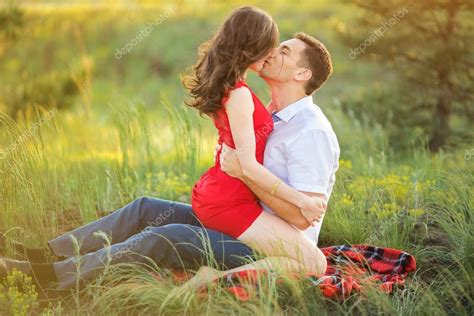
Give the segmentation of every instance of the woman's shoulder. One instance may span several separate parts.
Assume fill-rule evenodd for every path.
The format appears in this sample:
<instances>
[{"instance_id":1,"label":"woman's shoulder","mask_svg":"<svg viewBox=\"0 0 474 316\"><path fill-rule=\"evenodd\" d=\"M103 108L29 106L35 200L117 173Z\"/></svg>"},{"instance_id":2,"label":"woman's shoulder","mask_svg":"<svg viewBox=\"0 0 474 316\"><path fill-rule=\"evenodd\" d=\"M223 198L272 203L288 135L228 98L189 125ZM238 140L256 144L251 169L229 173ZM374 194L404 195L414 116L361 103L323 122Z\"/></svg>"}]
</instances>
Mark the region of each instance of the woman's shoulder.
<instances>
[{"instance_id":1,"label":"woman's shoulder","mask_svg":"<svg viewBox=\"0 0 474 316\"><path fill-rule=\"evenodd\" d=\"M244 80L241 80L237 81L233 88L228 91L227 95L223 100L223 104L233 103L237 102L248 101L252 101L252 93L246 82Z\"/></svg>"},{"instance_id":2,"label":"woman's shoulder","mask_svg":"<svg viewBox=\"0 0 474 316\"><path fill-rule=\"evenodd\" d=\"M229 91L227 103L230 104L234 103L238 104L250 102L253 100L251 90L246 86L242 86L240 87L236 87L236 88Z\"/></svg>"},{"instance_id":3,"label":"woman's shoulder","mask_svg":"<svg viewBox=\"0 0 474 316\"><path fill-rule=\"evenodd\" d=\"M241 79L239 80L235 83L234 88L235 89L242 87L246 87L249 88L245 80Z\"/></svg>"},{"instance_id":4,"label":"woman's shoulder","mask_svg":"<svg viewBox=\"0 0 474 316\"><path fill-rule=\"evenodd\" d=\"M235 95L243 96L245 95L252 94L251 90L247 84L243 79L239 79L235 84L231 90L230 88L229 94L229 98L231 94Z\"/></svg>"}]
</instances>

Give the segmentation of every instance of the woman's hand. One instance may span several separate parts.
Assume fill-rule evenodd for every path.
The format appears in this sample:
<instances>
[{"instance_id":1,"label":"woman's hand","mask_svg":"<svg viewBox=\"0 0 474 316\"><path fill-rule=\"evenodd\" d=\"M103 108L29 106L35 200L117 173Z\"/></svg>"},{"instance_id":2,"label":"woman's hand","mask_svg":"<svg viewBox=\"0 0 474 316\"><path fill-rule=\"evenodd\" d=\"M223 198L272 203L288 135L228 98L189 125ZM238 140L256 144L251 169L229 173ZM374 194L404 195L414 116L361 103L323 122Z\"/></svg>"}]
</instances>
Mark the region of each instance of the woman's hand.
<instances>
[{"instance_id":1,"label":"woman's hand","mask_svg":"<svg viewBox=\"0 0 474 316\"><path fill-rule=\"evenodd\" d=\"M236 150L231 148L227 144L223 143L221 152L220 156L220 160L221 170L230 176L236 178L243 179L244 176L243 173Z\"/></svg>"},{"instance_id":2,"label":"woman's hand","mask_svg":"<svg viewBox=\"0 0 474 316\"><path fill-rule=\"evenodd\" d=\"M314 221L320 222L322 218L325 213L327 206L325 200L319 197L313 196L314 197L305 196L305 199L301 208L302 215L307 219L311 226L315 226Z\"/></svg>"}]
</instances>

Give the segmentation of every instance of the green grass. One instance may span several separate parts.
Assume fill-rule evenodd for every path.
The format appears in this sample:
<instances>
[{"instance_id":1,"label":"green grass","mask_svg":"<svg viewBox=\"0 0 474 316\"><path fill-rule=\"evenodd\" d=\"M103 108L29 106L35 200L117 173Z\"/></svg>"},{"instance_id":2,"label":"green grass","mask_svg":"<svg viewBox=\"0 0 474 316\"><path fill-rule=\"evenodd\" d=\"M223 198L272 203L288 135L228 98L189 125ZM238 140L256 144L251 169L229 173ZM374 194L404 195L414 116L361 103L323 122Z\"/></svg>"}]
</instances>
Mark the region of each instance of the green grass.
<instances>
[{"instance_id":1,"label":"green grass","mask_svg":"<svg viewBox=\"0 0 474 316\"><path fill-rule=\"evenodd\" d=\"M119 312L144 313L158 310L165 314L179 313L220 313L231 312L237 314L288 312L309 314L314 313L372 313L423 314L448 312L466 314L472 311L473 243L473 181L472 162L464 158L462 150L431 155L420 149L398 155L387 153L382 128L379 135L347 117L334 106L328 111L342 145L341 167L321 235L321 246L348 243L365 243L402 249L415 255L419 269L408 282L407 288L390 296L371 291L362 295L358 294L343 303L332 302L322 297L320 293L302 283L290 282L283 288L275 286L274 280L266 280L255 299L243 304L217 288L204 302L191 292L187 297L170 297L172 283L158 281L142 270L129 267L125 276L112 266L99 281L72 295L73 300L66 300L51 307L53 314L66 310L106 314L112 310ZM132 102L114 105L105 121L98 115L59 112L0 161L1 205L2 218L0 230L11 230L10 234L32 246L40 246L47 240L66 230L93 220L139 196L146 195L189 202L189 193L194 182L211 163L215 136L207 121L201 120L183 106L173 106L164 101L158 106L169 109L164 117L161 110L149 110L152 106ZM28 119L16 123L2 115L2 143L11 144L39 119L35 113Z\"/></svg>"},{"instance_id":2,"label":"green grass","mask_svg":"<svg viewBox=\"0 0 474 316\"><path fill-rule=\"evenodd\" d=\"M227 1L197 8L194 4L182 3L178 12L124 58L114 59L115 49L123 46L149 21L162 11L162 4L137 11L123 19L124 7L65 7L52 11L45 7L27 9L28 33L7 51L1 52L0 132L0 229L31 246L40 246L57 235L98 218L138 197L146 195L189 203L192 185L211 164L216 134L210 121L202 119L182 104L184 92L179 83L179 73L192 63L198 43L207 38L222 16L242 1ZM406 288L387 296L372 288L341 303L325 299L318 290L300 282L290 281L276 287L275 279L263 279L258 295L246 303L240 302L217 286L205 300L192 293L180 298L172 295L173 283L170 279L159 281L139 266L109 267L97 281L58 300L44 301L31 290L30 281L15 273L0 289L0 314L150 314L320 314L473 314L474 275L473 172L474 157L468 160L463 156L473 145L463 144L434 155L427 152L417 138L410 149L399 151L388 139L393 129L357 119L352 113L359 109L352 101L380 86L387 86L391 75L377 65L362 62L350 63L347 58L348 50L337 41L333 30L341 20L350 19L352 12L325 0L294 7L285 1L277 1L267 8L276 18L284 39L296 30L317 33L328 45L334 60L335 74L314 98L332 122L341 146L341 166L320 237L320 246L348 243L367 243L406 250L416 257L418 269L409 279ZM73 102L59 93L55 82L70 72L79 88ZM23 91L30 91L27 102L19 103L21 110L16 122L7 115L11 100L22 101ZM249 82L263 100L268 101L263 82L251 75ZM54 83L48 94L41 88L49 83ZM57 106L61 108L59 112L47 117ZM158 267L153 267L156 273L167 274ZM378 84L372 85L374 76L378 77ZM54 102L43 104L45 98ZM418 136L405 135L408 140ZM59 75L47 77L50 72Z\"/></svg>"}]
</instances>

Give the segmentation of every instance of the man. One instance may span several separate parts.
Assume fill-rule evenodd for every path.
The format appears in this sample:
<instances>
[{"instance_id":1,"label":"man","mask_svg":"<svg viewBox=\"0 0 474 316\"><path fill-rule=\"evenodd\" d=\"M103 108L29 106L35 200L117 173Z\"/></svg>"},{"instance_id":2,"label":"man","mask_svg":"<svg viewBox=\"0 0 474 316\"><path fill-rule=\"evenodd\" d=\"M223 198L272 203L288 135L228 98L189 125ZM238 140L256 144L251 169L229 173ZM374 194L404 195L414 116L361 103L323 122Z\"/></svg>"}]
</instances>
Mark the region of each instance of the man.
<instances>
[{"instance_id":1,"label":"man","mask_svg":"<svg viewBox=\"0 0 474 316\"><path fill-rule=\"evenodd\" d=\"M264 162L265 167L292 187L309 195L316 195L328 202L335 182L335 174L337 170L340 151L336 136L329 122L319 107L313 104L312 93L326 81L331 72L332 67L329 54L323 44L311 37L303 33L296 33L293 38L282 43L275 55L266 62L259 76L266 81L271 90L272 101L269 107L274 121L274 129L268 138L265 151ZM224 144L221 154L221 168L229 175L240 178L259 198L263 203L264 209L270 212L274 212L288 222L305 231L306 235L317 243L322 223L322 219L314 226L310 226L301 213L299 208L294 205L276 197L258 186L243 175L240 167L237 152Z\"/></svg>"},{"instance_id":2,"label":"man","mask_svg":"<svg viewBox=\"0 0 474 316\"><path fill-rule=\"evenodd\" d=\"M243 265L248 257L253 258L251 249L233 238L211 230L203 228L193 213L190 205L150 198L140 198L107 216L48 242L48 247L41 249L26 248L21 244L12 241L12 246L27 257L30 261L18 261L0 257L0 277L14 268L34 276L40 286L55 284L55 288L66 289L75 286L79 277L81 281L90 281L108 264L128 262L146 263L151 260L161 267L193 269L200 266L217 264L221 269L230 269ZM336 137L329 122L319 108L313 104L311 94L323 84L332 72L330 56L323 44L304 33L296 33L294 38L282 43L265 65L259 75L267 82L271 89L272 101L270 105L275 123L274 130L267 142L264 163L266 167L292 187L309 195L318 195L328 201L335 181L335 173L338 168L339 148ZM235 154L228 148L224 148L221 153L222 166L231 175L241 178L261 200L266 210L273 212L305 232L316 243L323 218L313 228L297 207L272 195L242 176L237 160L232 158ZM104 247L104 240L93 235L99 230L112 237L110 247ZM46 257L52 255L61 260L52 264L46 263ZM81 246L76 251L71 237L77 238ZM0 251L3 242L0 237ZM77 274L78 265L81 273Z\"/></svg>"}]
</instances>

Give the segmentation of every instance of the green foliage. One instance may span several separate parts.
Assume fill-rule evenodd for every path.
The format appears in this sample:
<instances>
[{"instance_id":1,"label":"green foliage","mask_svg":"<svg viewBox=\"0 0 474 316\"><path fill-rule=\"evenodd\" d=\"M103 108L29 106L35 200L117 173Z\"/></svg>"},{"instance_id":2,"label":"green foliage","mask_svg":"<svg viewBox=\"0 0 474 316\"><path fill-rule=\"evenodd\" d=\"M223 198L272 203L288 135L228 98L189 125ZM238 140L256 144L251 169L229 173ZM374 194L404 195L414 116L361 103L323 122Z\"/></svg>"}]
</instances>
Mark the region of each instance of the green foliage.
<instances>
[{"instance_id":1,"label":"green foliage","mask_svg":"<svg viewBox=\"0 0 474 316\"><path fill-rule=\"evenodd\" d=\"M39 308L38 295L35 289L35 285L32 284L32 278L18 271L15 270L8 275L3 283L0 283L0 313L16 316L25 316L30 314Z\"/></svg>"},{"instance_id":2,"label":"green foliage","mask_svg":"<svg viewBox=\"0 0 474 316\"><path fill-rule=\"evenodd\" d=\"M318 291L304 283L292 283L282 286L267 285L252 300L244 304L218 288L204 301L192 292L186 297L172 297L173 284L155 279L145 271L132 267L124 273L114 269L107 271L112 274L77 294L78 300L72 308L84 313L105 314L112 312L143 313L159 310L163 313L263 313L288 312L308 314L318 311L322 313L407 313L452 311L467 314L472 305L472 285L473 188L472 166L460 151L431 156L420 148L404 154L404 158L383 151L387 142L356 121L349 121L337 107L327 113L334 122L344 155L320 239L321 246L348 243L366 243L403 249L415 255L420 269L414 279L409 281L407 289L388 296L370 290L368 296L356 295L343 304L324 300ZM40 245L59 233L95 219L139 196L146 195L188 202L191 189L197 178L211 163L215 134L203 128L201 137L184 141L183 136L189 127L191 134L199 130L197 126L186 127L184 113L164 117L159 110L147 112L147 120L142 118L142 109L152 107L133 102L115 105L109 121L98 115L59 113L51 122L40 127L40 134L29 138L8 157L0 161L2 197L0 208L4 210L0 230L16 227L42 227L33 233L16 235L30 245ZM4 118L9 132L2 137L11 141L31 125L21 119L19 123ZM195 175L188 168L190 159L181 146L190 143L207 154L195 162Z\"/></svg>"},{"instance_id":3,"label":"green foliage","mask_svg":"<svg viewBox=\"0 0 474 316\"><path fill-rule=\"evenodd\" d=\"M242 2L236 1L200 5L185 1L171 17L129 53L118 60L114 56L117 49L127 44L146 23L162 13L168 2L141 8L140 1L134 9L110 4L105 11L98 6L57 6L51 11L45 6L10 14L24 22L9 24L24 29L8 36L10 42L1 55L0 120L0 231L14 228L10 235L32 246L39 246L61 233L96 219L140 196L147 195L189 203L191 189L198 178L211 164L216 135L211 122L200 118L182 104L183 92L177 74L193 62L197 45L209 36L228 11ZM350 30L352 35L372 28L392 11L368 19L366 28L348 26L342 21L364 13L325 0L298 4L278 0L270 5L265 1L253 2L270 11L278 20L283 40L299 29L316 35L328 45L334 59L335 74L315 97L336 131L342 150L341 165L320 238L320 246L348 243L365 243L400 248L415 255L419 269L404 289L389 296L372 289L340 303L324 299L319 291L305 283L289 281L277 286L273 278L260 280L262 285L249 302L239 302L217 285L205 300L193 292L179 297L173 295L174 282L165 274L164 280L135 265L115 269L111 266L96 282L73 292L74 304L67 299L56 302L44 313L111 314L323 314L473 314L474 272L473 176L472 161L464 156L472 145L460 139L457 149L430 154L423 145L433 115L428 111L415 111L412 106L422 100L434 101L439 94L433 87L434 78L431 72L426 73L427 91L415 85L406 90L396 78L412 64L398 63L396 69L374 49L386 46L387 51L398 53L391 40L406 34L408 43L398 42L401 48L409 46L430 63L441 54L441 43L420 39L421 34L407 33L403 19L366 51L378 62L349 62L347 54L334 37L334 30ZM0 289L0 313L41 313L30 279L15 274ZM468 134L464 118L458 118L462 104L455 101L451 129ZM250 76L250 82L262 99L268 98L259 79ZM462 77L456 65L453 69L457 85ZM62 106L68 108L47 117L49 112ZM418 74L419 69L414 67L406 75ZM380 8L395 3L379 1ZM166 273L153 266L156 273Z\"/></svg>"},{"instance_id":4,"label":"green foliage","mask_svg":"<svg viewBox=\"0 0 474 316\"><path fill-rule=\"evenodd\" d=\"M391 125L402 132L409 131L410 127L419 127L424 135L429 135L428 146L435 151L448 144L453 144L453 134L462 137L468 136L457 126L453 126L453 115L462 120L461 126L465 128L474 122L474 113L471 106L474 99L473 72L474 60L473 33L474 7L471 1L457 0L410 1L406 0L387 1L372 0L368 1L347 1L359 8L356 18L337 26L339 33L350 49L348 56L353 61L364 58L381 63L397 76L395 88L389 89L391 80L384 79L384 89L370 88L359 102L363 105L357 108L357 113L371 115L373 120L384 125ZM396 141L399 133L395 132L392 139Z\"/></svg>"},{"instance_id":5,"label":"green foliage","mask_svg":"<svg viewBox=\"0 0 474 316\"><path fill-rule=\"evenodd\" d=\"M9 45L19 37L22 31L24 24L24 12L17 6L12 3L8 4L0 9L0 58L3 52Z\"/></svg>"}]
</instances>

